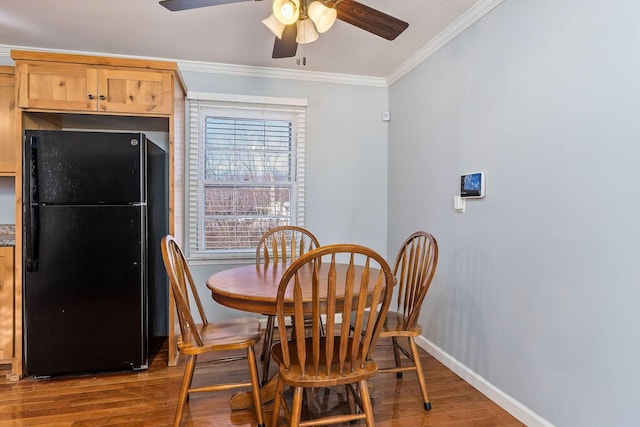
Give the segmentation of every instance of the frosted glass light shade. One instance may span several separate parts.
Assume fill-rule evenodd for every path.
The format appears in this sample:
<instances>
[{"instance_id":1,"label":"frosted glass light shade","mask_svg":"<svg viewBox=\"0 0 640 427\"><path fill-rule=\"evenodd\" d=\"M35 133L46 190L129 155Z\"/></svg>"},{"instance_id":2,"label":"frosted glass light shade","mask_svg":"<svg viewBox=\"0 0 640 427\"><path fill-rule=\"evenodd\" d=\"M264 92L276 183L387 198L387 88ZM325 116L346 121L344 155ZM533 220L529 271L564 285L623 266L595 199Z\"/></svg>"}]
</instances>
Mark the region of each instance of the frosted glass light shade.
<instances>
[{"instance_id":1,"label":"frosted glass light shade","mask_svg":"<svg viewBox=\"0 0 640 427\"><path fill-rule=\"evenodd\" d=\"M278 38L281 39L284 30L286 26L277 20L273 14L261 21L266 27L270 29L273 34Z\"/></svg>"},{"instance_id":2,"label":"frosted glass light shade","mask_svg":"<svg viewBox=\"0 0 640 427\"><path fill-rule=\"evenodd\" d=\"M314 23L318 32L323 33L330 29L335 22L337 17L337 13L336 9L325 6L322 2L318 1L313 1L308 7L308 15Z\"/></svg>"},{"instance_id":3,"label":"frosted glass light shade","mask_svg":"<svg viewBox=\"0 0 640 427\"><path fill-rule=\"evenodd\" d=\"M299 16L300 8L300 0L274 0L273 5L273 14L277 20L281 23L285 25L289 25L294 23L298 20Z\"/></svg>"},{"instance_id":4,"label":"frosted glass light shade","mask_svg":"<svg viewBox=\"0 0 640 427\"><path fill-rule=\"evenodd\" d=\"M297 31L296 42L299 44L305 44L310 43L318 39L319 35L316 29L312 20L308 18L297 22Z\"/></svg>"}]
</instances>

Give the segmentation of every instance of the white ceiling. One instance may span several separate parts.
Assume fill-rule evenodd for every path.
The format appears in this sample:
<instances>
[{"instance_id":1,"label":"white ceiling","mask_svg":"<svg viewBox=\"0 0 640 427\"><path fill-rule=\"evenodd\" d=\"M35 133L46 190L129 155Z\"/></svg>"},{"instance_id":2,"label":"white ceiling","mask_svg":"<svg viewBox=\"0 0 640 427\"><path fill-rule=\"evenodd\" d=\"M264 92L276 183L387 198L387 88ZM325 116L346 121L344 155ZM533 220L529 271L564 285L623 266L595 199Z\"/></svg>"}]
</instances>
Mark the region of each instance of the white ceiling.
<instances>
[{"instance_id":1,"label":"white ceiling","mask_svg":"<svg viewBox=\"0 0 640 427\"><path fill-rule=\"evenodd\" d=\"M271 0L243 2L176 12L172 12L161 6L157 0L0 0L0 44L12 47L48 49L121 56L160 58L173 60L229 64L377 77L387 77L404 64L440 34L444 32L471 9L492 2L485 0L358 0L362 3L408 22L409 28L394 41L388 41L344 22L339 21L316 42L298 47L298 56L306 56L306 66L298 65L295 58L272 59L273 35L260 21L270 14Z\"/></svg>"}]
</instances>

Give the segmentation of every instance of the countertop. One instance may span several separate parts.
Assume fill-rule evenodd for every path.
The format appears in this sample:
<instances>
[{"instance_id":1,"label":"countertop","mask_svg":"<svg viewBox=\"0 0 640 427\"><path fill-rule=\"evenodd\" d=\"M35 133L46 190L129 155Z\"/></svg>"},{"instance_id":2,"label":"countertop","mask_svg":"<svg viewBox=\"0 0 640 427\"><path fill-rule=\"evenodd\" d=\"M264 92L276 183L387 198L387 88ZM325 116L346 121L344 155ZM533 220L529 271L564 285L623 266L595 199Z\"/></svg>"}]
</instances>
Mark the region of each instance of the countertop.
<instances>
[{"instance_id":1,"label":"countertop","mask_svg":"<svg viewBox=\"0 0 640 427\"><path fill-rule=\"evenodd\" d=\"M15 246L15 225L11 224L0 224L0 246Z\"/></svg>"}]
</instances>

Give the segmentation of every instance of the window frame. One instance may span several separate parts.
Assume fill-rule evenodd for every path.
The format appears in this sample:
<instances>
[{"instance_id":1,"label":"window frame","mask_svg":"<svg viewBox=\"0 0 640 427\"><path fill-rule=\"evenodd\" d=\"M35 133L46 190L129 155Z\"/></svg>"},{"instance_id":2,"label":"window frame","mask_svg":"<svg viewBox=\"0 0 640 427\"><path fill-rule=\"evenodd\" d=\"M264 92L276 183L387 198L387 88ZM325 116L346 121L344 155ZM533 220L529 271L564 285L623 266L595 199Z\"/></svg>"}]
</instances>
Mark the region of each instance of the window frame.
<instances>
[{"instance_id":1,"label":"window frame","mask_svg":"<svg viewBox=\"0 0 640 427\"><path fill-rule=\"evenodd\" d=\"M292 133L292 147L294 175L291 184L290 225L304 226L305 212L304 200L306 127L306 99L265 97L188 92L186 103L185 189L185 238L186 256L191 261L207 263L225 263L244 262L255 259L255 249L202 249L204 242L204 223L199 227L199 221L204 222L204 197L204 160L205 116L209 115L241 118L282 120L282 116L291 117Z\"/></svg>"}]
</instances>

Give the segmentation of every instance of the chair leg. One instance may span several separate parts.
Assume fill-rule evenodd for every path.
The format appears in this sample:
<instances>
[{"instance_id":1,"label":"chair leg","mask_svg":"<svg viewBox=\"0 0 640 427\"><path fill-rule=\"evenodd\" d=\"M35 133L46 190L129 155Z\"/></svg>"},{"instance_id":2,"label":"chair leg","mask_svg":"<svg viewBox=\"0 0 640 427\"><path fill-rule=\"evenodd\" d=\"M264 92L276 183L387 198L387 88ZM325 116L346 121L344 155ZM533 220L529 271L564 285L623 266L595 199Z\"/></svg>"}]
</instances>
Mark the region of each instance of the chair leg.
<instances>
[{"instance_id":1,"label":"chair leg","mask_svg":"<svg viewBox=\"0 0 640 427\"><path fill-rule=\"evenodd\" d=\"M278 376L277 382L274 399L273 411L272 416L271 427L277 427L280 413L280 408L282 400L283 383Z\"/></svg>"},{"instance_id":2,"label":"chair leg","mask_svg":"<svg viewBox=\"0 0 640 427\"><path fill-rule=\"evenodd\" d=\"M346 385L345 386L345 393L348 403L349 406L349 410L351 414L355 414L357 410L357 406L353 395L349 386L349 384L348 384Z\"/></svg>"},{"instance_id":3,"label":"chair leg","mask_svg":"<svg viewBox=\"0 0 640 427\"><path fill-rule=\"evenodd\" d=\"M273 331L274 320L274 316L270 315L267 318L267 323L266 323L264 339L262 351L261 352L260 361L264 361L265 357L269 350L268 347L268 343L270 342Z\"/></svg>"},{"instance_id":4,"label":"chair leg","mask_svg":"<svg viewBox=\"0 0 640 427\"><path fill-rule=\"evenodd\" d=\"M262 406L260 395L260 386L257 368L255 353L254 347L252 346L247 348L247 357L250 376L252 387L252 393L254 405L258 427L265 427L265 423L263 415Z\"/></svg>"},{"instance_id":5,"label":"chair leg","mask_svg":"<svg viewBox=\"0 0 640 427\"><path fill-rule=\"evenodd\" d=\"M424 407L425 410L431 410L431 404L428 397L426 384L418 350L417 346L413 337L409 337L409 342L415 367L418 380L421 391L422 392Z\"/></svg>"},{"instance_id":6,"label":"chair leg","mask_svg":"<svg viewBox=\"0 0 640 427\"><path fill-rule=\"evenodd\" d=\"M365 415L365 422L367 427L372 427L375 425L373 413L367 381L363 380L359 382L360 399L362 404L362 409Z\"/></svg>"},{"instance_id":7,"label":"chair leg","mask_svg":"<svg viewBox=\"0 0 640 427\"><path fill-rule=\"evenodd\" d=\"M181 423L182 418L184 409L186 403L194 372L196 363L197 357L196 355L190 355L187 360L184 373L176 411L174 418L174 427L179 427Z\"/></svg>"},{"instance_id":8,"label":"chair leg","mask_svg":"<svg viewBox=\"0 0 640 427\"><path fill-rule=\"evenodd\" d=\"M393 336L392 339L394 355L395 362L396 368L400 368L401 366L401 361L399 347L397 337ZM396 375L397 378L402 378L403 375L402 372L397 372Z\"/></svg>"},{"instance_id":9,"label":"chair leg","mask_svg":"<svg viewBox=\"0 0 640 427\"><path fill-rule=\"evenodd\" d=\"M295 387L293 394L293 400L292 404L291 413L290 427L299 427L301 417L303 398L303 393L304 389L301 387Z\"/></svg>"},{"instance_id":10,"label":"chair leg","mask_svg":"<svg viewBox=\"0 0 640 427\"><path fill-rule=\"evenodd\" d=\"M264 386L268 381L269 377L269 372L271 353L270 349L273 341L274 323L275 316L268 316L264 339L263 347L260 358L262 362L262 380L261 384Z\"/></svg>"}]
</instances>

